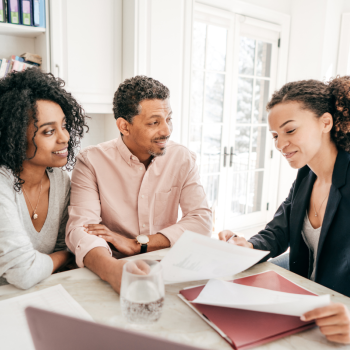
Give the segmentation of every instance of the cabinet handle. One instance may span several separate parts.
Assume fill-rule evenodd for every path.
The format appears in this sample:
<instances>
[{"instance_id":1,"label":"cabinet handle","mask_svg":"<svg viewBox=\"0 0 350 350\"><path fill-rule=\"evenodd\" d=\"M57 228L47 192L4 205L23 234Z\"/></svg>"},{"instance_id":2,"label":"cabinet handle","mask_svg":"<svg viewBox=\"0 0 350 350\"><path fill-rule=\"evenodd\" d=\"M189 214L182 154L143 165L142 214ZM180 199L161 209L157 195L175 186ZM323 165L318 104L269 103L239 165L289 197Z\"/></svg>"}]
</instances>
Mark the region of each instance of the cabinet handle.
<instances>
[{"instance_id":1,"label":"cabinet handle","mask_svg":"<svg viewBox=\"0 0 350 350\"><path fill-rule=\"evenodd\" d=\"M224 147L224 159L223 166L226 167L226 157L230 155L231 154L227 153L227 147Z\"/></svg>"},{"instance_id":2,"label":"cabinet handle","mask_svg":"<svg viewBox=\"0 0 350 350\"><path fill-rule=\"evenodd\" d=\"M231 147L230 150L230 167L232 167L233 163L233 156L236 155L233 151L233 147Z\"/></svg>"},{"instance_id":3,"label":"cabinet handle","mask_svg":"<svg viewBox=\"0 0 350 350\"><path fill-rule=\"evenodd\" d=\"M60 77L60 68L58 64L55 65L55 66L57 70L57 75L55 76Z\"/></svg>"}]
</instances>

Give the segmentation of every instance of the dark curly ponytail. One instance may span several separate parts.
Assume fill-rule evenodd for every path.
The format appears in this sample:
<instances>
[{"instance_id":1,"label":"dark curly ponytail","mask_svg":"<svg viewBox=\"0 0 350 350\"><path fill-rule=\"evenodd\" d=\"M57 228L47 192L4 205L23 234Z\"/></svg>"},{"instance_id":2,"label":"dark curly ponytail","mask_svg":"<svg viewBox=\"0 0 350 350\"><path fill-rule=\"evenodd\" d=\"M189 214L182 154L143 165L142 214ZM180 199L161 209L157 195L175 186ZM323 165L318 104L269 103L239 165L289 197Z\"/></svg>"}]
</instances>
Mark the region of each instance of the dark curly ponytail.
<instances>
[{"instance_id":1,"label":"dark curly ponytail","mask_svg":"<svg viewBox=\"0 0 350 350\"><path fill-rule=\"evenodd\" d=\"M72 170L75 163L75 155L80 144L80 139L84 133L84 129L87 125L85 120L86 116L84 110L71 94L64 89L65 84L63 80L56 78L51 73L44 73L35 67L22 72L13 72L9 74L4 78L0 80L0 165L10 170L15 178L14 189L19 192L24 181L20 178L20 174L23 169L22 165L26 157L27 143L26 134L29 124L33 121L36 129L32 140L36 149L34 138L38 129L36 125L38 121L36 103L39 100L47 100L57 103L62 109L66 118L66 127L69 133L70 137L68 144L68 156L67 163L64 168L68 170Z\"/></svg>"},{"instance_id":2,"label":"dark curly ponytail","mask_svg":"<svg viewBox=\"0 0 350 350\"><path fill-rule=\"evenodd\" d=\"M267 111L271 110L275 105L286 102L300 102L302 107L315 113L316 117L321 117L325 113L330 113L333 117L333 127L331 131L331 137L338 148L350 153L350 76L344 76L332 79L326 83L316 80L306 80L293 82L285 84L281 89L275 92L266 107Z\"/></svg>"}]
</instances>

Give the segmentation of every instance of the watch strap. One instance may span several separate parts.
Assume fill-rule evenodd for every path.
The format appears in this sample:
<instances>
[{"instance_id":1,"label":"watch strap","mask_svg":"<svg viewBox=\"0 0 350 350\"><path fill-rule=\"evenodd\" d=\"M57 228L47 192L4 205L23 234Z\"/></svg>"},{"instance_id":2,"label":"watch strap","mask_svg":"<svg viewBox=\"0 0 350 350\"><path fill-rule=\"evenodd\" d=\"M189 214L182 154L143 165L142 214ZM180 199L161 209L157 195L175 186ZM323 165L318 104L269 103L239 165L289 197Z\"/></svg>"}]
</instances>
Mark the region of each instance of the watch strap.
<instances>
[{"instance_id":1,"label":"watch strap","mask_svg":"<svg viewBox=\"0 0 350 350\"><path fill-rule=\"evenodd\" d=\"M141 249L140 253L143 254L141 253L146 253L147 251L147 249L148 245L146 244L141 244Z\"/></svg>"}]
</instances>

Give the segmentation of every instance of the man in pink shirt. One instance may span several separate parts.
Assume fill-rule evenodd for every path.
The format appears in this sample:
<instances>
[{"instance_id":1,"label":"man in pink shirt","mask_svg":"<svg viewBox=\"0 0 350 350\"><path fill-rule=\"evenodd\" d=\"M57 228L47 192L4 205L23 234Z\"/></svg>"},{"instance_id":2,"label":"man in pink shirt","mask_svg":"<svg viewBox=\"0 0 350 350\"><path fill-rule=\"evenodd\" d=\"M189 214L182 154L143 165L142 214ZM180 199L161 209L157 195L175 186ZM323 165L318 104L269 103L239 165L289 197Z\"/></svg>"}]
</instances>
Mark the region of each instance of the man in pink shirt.
<instances>
[{"instance_id":1,"label":"man in pink shirt","mask_svg":"<svg viewBox=\"0 0 350 350\"><path fill-rule=\"evenodd\" d=\"M121 136L117 139L84 149L78 156L76 165L72 175L69 220L67 224L66 241L67 245L76 256L76 261L79 267L86 266L112 285L119 293L123 262L112 257L119 255L129 256L172 246L186 229L209 236L211 232L212 217L200 179L195 154L183 146L169 140L172 130L172 112L169 100L169 89L156 80L143 76L137 76L123 81L114 95L113 110ZM177 222L179 204L182 211L182 219Z\"/></svg>"}]
</instances>

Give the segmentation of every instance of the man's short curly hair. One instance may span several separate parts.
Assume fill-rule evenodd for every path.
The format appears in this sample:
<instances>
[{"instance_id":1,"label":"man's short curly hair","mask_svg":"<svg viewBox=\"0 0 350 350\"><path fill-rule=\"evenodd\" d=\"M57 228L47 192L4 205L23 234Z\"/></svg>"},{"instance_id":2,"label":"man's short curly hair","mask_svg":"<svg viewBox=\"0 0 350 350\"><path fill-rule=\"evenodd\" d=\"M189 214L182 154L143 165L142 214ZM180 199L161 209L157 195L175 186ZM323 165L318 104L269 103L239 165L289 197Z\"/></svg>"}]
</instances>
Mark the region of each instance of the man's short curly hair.
<instances>
[{"instance_id":1,"label":"man's short curly hair","mask_svg":"<svg viewBox=\"0 0 350 350\"><path fill-rule=\"evenodd\" d=\"M35 147L34 157L37 149L34 139L38 129L37 123L38 121L37 100L45 100L57 103L62 109L66 119L66 128L69 133L70 137L68 144L68 161L63 169L72 170L74 166L76 153L80 144L80 140L84 133L84 127L88 128L86 122L86 116L84 110L72 96L63 88L65 84L60 78L56 78L50 73L43 73L39 68L31 68L21 72L13 72L9 74L4 78L0 80L0 166L5 167L11 171L15 178L14 189L19 192L24 181L20 178L20 174L23 169L22 163L26 160L27 140L26 135L29 124L34 121L35 132L32 140Z\"/></svg>"},{"instance_id":2,"label":"man's short curly hair","mask_svg":"<svg viewBox=\"0 0 350 350\"><path fill-rule=\"evenodd\" d=\"M267 105L267 111L271 110L275 105L294 101L300 103L302 107L315 113L316 117L320 117L325 113L330 113L333 118L333 127L331 131L331 137L338 148L350 153L350 76L343 76L334 78L327 82L315 80L306 80L287 83L279 90L274 92L271 99Z\"/></svg>"},{"instance_id":3,"label":"man's short curly hair","mask_svg":"<svg viewBox=\"0 0 350 350\"><path fill-rule=\"evenodd\" d=\"M170 97L170 93L169 89L157 80L143 75L139 75L126 80L120 84L114 96L113 103L113 110L115 119L122 118L126 120L130 123L132 123L134 117L140 113L140 102L144 100L150 100L157 99L164 100Z\"/></svg>"}]
</instances>

